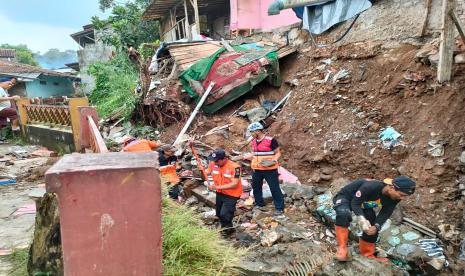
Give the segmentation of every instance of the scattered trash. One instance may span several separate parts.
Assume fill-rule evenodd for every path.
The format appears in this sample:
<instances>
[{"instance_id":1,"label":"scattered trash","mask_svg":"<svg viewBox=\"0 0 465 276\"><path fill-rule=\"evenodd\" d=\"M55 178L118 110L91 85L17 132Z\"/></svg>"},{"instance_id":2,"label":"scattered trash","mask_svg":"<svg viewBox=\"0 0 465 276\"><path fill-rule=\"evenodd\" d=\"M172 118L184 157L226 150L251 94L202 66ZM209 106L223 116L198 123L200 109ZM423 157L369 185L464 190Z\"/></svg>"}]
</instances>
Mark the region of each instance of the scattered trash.
<instances>
[{"instance_id":1,"label":"scattered trash","mask_svg":"<svg viewBox=\"0 0 465 276\"><path fill-rule=\"evenodd\" d=\"M404 256L408 256L409 254L414 252L417 248L417 246L410 244L403 244L396 248L397 253Z\"/></svg>"},{"instance_id":2,"label":"scattered trash","mask_svg":"<svg viewBox=\"0 0 465 276\"><path fill-rule=\"evenodd\" d=\"M401 242L401 241L398 237L394 237L392 236L388 238L388 243L392 246L396 246L400 244Z\"/></svg>"},{"instance_id":3,"label":"scattered trash","mask_svg":"<svg viewBox=\"0 0 465 276\"><path fill-rule=\"evenodd\" d=\"M409 226L423 234L427 235L431 237L436 238L436 232L430 229L425 226L414 221L408 218L405 217L402 219L402 223Z\"/></svg>"},{"instance_id":4,"label":"scattered trash","mask_svg":"<svg viewBox=\"0 0 465 276\"><path fill-rule=\"evenodd\" d=\"M265 230L263 233L263 235L260 242L262 246L266 247L270 247L275 243L281 238L281 235L276 232L277 231L269 230Z\"/></svg>"},{"instance_id":5,"label":"scattered trash","mask_svg":"<svg viewBox=\"0 0 465 276\"><path fill-rule=\"evenodd\" d=\"M458 159L459 159L459 162L463 165L465 165L465 151L462 151L462 152Z\"/></svg>"},{"instance_id":6,"label":"scattered trash","mask_svg":"<svg viewBox=\"0 0 465 276\"><path fill-rule=\"evenodd\" d=\"M19 207L13 214L14 216L18 216L28 214L35 214L36 212L36 205L34 204L29 204Z\"/></svg>"},{"instance_id":7,"label":"scattered trash","mask_svg":"<svg viewBox=\"0 0 465 276\"><path fill-rule=\"evenodd\" d=\"M387 149L391 149L400 143L399 142L398 140L402 135L393 128L392 127L388 127L382 131L379 135L379 136L383 143L383 147Z\"/></svg>"},{"instance_id":8,"label":"scattered trash","mask_svg":"<svg viewBox=\"0 0 465 276\"><path fill-rule=\"evenodd\" d=\"M205 219L209 219L215 217L216 217L216 212L215 210L211 210L203 213L203 218Z\"/></svg>"},{"instance_id":9,"label":"scattered trash","mask_svg":"<svg viewBox=\"0 0 465 276\"><path fill-rule=\"evenodd\" d=\"M238 113L240 116L247 117L250 122L258 122L268 117L268 112L265 108L261 107L257 107L255 108L241 112Z\"/></svg>"},{"instance_id":10,"label":"scattered trash","mask_svg":"<svg viewBox=\"0 0 465 276\"><path fill-rule=\"evenodd\" d=\"M262 107L269 111L271 111L277 104L277 102L275 101L266 100L262 102Z\"/></svg>"},{"instance_id":11,"label":"scattered trash","mask_svg":"<svg viewBox=\"0 0 465 276\"><path fill-rule=\"evenodd\" d=\"M465 239L463 239L460 245L460 251L459 258L460 260L464 260L465 262Z\"/></svg>"},{"instance_id":12,"label":"scattered trash","mask_svg":"<svg viewBox=\"0 0 465 276\"><path fill-rule=\"evenodd\" d=\"M440 235L445 239L447 240L451 240L456 239L460 232L456 230L454 225L448 224L442 224L438 226L438 227L440 231Z\"/></svg>"},{"instance_id":13,"label":"scattered trash","mask_svg":"<svg viewBox=\"0 0 465 276\"><path fill-rule=\"evenodd\" d=\"M402 236L405 240L410 241L416 240L420 238L421 236L418 234L414 232L409 231L409 232L403 234Z\"/></svg>"},{"instance_id":14,"label":"scattered trash","mask_svg":"<svg viewBox=\"0 0 465 276\"><path fill-rule=\"evenodd\" d=\"M3 179L5 180L0 180L0 185L3 185L14 184L18 182L14 179Z\"/></svg>"},{"instance_id":15,"label":"scattered trash","mask_svg":"<svg viewBox=\"0 0 465 276\"><path fill-rule=\"evenodd\" d=\"M426 252L429 257L440 258L444 259L445 257L443 253L444 249L440 246L439 246L436 239L420 239L417 244L418 244L423 251Z\"/></svg>"},{"instance_id":16,"label":"scattered trash","mask_svg":"<svg viewBox=\"0 0 465 276\"><path fill-rule=\"evenodd\" d=\"M48 150L47 148L42 148L32 152L31 154L32 156L45 157L56 157L58 156L56 152Z\"/></svg>"},{"instance_id":17,"label":"scattered trash","mask_svg":"<svg viewBox=\"0 0 465 276\"><path fill-rule=\"evenodd\" d=\"M429 147L428 152L431 156L436 157L440 157L444 155L444 145L446 145L446 142L439 140L430 140L428 143Z\"/></svg>"},{"instance_id":18,"label":"scattered trash","mask_svg":"<svg viewBox=\"0 0 465 276\"><path fill-rule=\"evenodd\" d=\"M340 80L344 79L348 77L350 73L349 71L345 69L341 69L341 70L337 72L334 76L332 80L334 82L332 83L336 83L339 79Z\"/></svg>"},{"instance_id":19,"label":"scattered trash","mask_svg":"<svg viewBox=\"0 0 465 276\"><path fill-rule=\"evenodd\" d=\"M5 256L10 255L14 252L10 249L0 249L0 256Z\"/></svg>"},{"instance_id":20,"label":"scattered trash","mask_svg":"<svg viewBox=\"0 0 465 276\"><path fill-rule=\"evenodd\" d=\"M416 82L424 82L426 79L426 77L423 73L419 72L418 73L414 72L406 72L404 75L404 79Z\"/></svg>"},{"instance_id":21,"label":"scattered trash","mask_svg":"<svg viewBox=\"0 0 465 276\"><path fill-rule=\"evenodd\" d=\"M258 227L258 225L254 223L250 223L249 222L245 223L242 223L240 226L247 229L252 230L257 229Z\"/></svg>"}]
</instances>

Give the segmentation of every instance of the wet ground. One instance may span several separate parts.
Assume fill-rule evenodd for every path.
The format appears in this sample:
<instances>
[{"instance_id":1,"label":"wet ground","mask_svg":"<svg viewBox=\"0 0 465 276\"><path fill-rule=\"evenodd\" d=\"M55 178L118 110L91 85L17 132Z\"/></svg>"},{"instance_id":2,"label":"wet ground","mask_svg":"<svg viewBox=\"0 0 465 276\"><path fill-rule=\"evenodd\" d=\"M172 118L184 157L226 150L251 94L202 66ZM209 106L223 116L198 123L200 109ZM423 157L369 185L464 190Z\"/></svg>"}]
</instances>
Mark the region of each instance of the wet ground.
<instances>
[{"instance_id":1,"label":"wet ground","mask_svg":"<svg viewBox=\"0 0 465 276\"><path fill-rule=\"evenodd\" d=\"M12 267L7 257L12 252L18 249L23 249L28 247L31 243L34 229L35 215L34 211L35 207L34 197L38 196L45 191L43 176L31 177L39 168L44 168L48 160L48 157L33 157L22 159L23 160L9 154L15 145L9 144L0 144L0 162L0 180L11 179L16 179L17 183L4 185L0 185L0 276L9 275ZM18 147L13 149L19 149Z\"/></svg>"}]
</instances>

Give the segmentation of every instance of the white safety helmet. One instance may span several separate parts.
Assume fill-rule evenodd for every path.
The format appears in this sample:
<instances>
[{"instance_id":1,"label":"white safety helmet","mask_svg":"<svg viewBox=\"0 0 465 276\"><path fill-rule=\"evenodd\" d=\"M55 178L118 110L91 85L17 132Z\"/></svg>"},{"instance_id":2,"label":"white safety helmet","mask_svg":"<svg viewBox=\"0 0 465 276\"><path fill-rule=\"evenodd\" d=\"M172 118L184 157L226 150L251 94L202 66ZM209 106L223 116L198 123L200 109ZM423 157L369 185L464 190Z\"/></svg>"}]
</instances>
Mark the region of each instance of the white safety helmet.
<instances>
[{"instance_id":1,"label":"white safety helmet","mask_svg":"<svg viewBox=\"0 0 465 276\"><path fill-rule=\"evenodd\" d=\"M258 122L254 122L250 124L247 129L249 131L247 132L252 132L258 130L263 130L264 128L262 124Z\"/></svg>"}]
</instances>

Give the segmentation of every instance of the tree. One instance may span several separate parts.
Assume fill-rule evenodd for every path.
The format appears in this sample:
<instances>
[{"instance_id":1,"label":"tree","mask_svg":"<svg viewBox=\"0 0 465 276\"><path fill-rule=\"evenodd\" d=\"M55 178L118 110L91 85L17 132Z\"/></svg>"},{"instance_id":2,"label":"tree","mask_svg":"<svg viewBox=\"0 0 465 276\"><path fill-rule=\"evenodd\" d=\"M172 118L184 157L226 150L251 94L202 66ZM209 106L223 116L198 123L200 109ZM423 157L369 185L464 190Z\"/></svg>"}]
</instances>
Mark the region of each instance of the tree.
<instances>
[{"instance_id":1,"label":"tree","mask_svg":"<svg viewBox=\"0 0 465 276\"><path fill-rule=\"evenodd\" d=\"M118 49L126 49L132 46L137 49L142 43L148 43L155 42L159 39L158 28L158 21L143 21L142 16L145 10L152 1L150 0L135 0L129 1L123 4L118 3L113 0L99 0L100 9L104 10L112 8L111 14L108 19L102 20L95 16L91 19L95 29L102 30L110 27L111 31L102 32L103 34L103 41L107 44L115 46Z\"/></svg>"},{"instance_id":2,"label":"tree","mask_svg":"<svg viewBox=\"0 0 465 276\"><path fill-rule=\"evenodd\" d=\"M1 48L11 49L15 49L16 51L16 58L17 62L30 65L37 66L38 64L36 60L34 59L32 51L26 46L28 45L21 44L17 45L3 44L0 47Z\"/></svg>"}]
</instances>

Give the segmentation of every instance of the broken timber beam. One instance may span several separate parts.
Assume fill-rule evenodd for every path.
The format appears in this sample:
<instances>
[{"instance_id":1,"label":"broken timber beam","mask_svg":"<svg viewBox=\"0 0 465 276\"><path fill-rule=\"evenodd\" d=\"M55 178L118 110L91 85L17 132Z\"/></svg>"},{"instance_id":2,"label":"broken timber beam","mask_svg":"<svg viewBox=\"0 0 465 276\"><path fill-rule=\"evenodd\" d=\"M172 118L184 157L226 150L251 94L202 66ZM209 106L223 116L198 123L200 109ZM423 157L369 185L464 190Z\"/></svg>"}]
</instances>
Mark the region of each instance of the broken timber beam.
<instances>
[{"instance_id":1,"label":"broken timber beam","mask_svg":"<svg viewBox=\"0 0 465 276\"><path fill-rule=\"evenodd\" d=\"M427 28L429 15L430 13L432 2L432 0L426 0L426 8L424 18L423 25L421 31L420 36L424 36Z\"/></svg>"},{"instance_id":2,"label":"broken timber beam","mask_svg":"<svg viewBox=\"0 0 465 276\"><path fill-rule=\"evenodd\" d=\"M443 0L442 13L442 23L441 42L439 52L439 60L437 78L438 76L438 82L441 83L446 82L451 80L452 73L453 53L454 46L455 42L454 35L454 26L452 18L449 16L451 11L453 11L455 4L455 0Z\"/></svg>"},{"instance_id":3,"label":"broken timber beam","mask_svg":"<svg viewBox=\"0 0 465 276\"><path fill-rule=\"evenodd\" d=\"M213 88L215 84L214 82L210 82L210 83L207 89L202 96L193 112L191 114L188 120L179 134L173 144L175 146L179 143L182 137L186 132L192 122L195 117Z\"/></svg>"},{"instance_id":4,"label":"broken timber beam","mask_svg":"<svg viewBox=\"0 0 465 276\"><path fill-rule=\"evenodd\" d=\"M463 25L460 19L457 15L454 10L451 10L450 13L450 15L455 24L456 27L464 43L465 43L465 30Z\"/></svg>"},{"instance_id":5,"label":"broken timber beam","mask_svg":"<svg viewBox=\"0 0 465 276\"><path fill-rule=\"evenodd\" d=\"M225 49L229 52L236 52L232 46L225 40L222 37L221 39L221 43Z\"/></svg>"}]
</instances>

